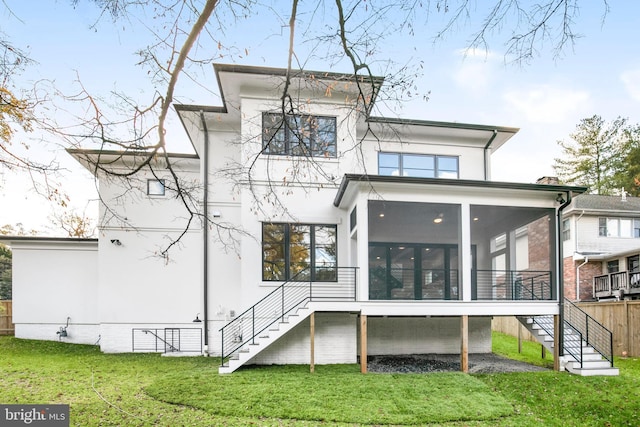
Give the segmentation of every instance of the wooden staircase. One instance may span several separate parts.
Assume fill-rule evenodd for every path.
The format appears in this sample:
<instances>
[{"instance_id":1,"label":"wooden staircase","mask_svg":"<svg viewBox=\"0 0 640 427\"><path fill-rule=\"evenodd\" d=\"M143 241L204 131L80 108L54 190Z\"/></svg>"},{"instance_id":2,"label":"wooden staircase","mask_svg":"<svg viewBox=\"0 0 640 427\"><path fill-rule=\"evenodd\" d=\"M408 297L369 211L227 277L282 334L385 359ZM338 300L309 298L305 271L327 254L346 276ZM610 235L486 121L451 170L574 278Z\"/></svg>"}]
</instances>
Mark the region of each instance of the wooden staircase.
<instances>
[{"instance_id":1,"label":"wooden staircase","mask_svg":"<svg viewBox=\"0 0 640 427\"><path fill-rule=\"evenodd\" d=\"M565 355L561 359L561 366L569 372L577 375L586 376L615 376L619 375L619 369L614 367L611 361L606 359L599 351L585 341L582 334L569 324L565 322L563 330ZM519 321L524 325L541 344L551 351L554 349L554 321L553 316L538 316L518 317Z\"/></svg>"}]
</instances>

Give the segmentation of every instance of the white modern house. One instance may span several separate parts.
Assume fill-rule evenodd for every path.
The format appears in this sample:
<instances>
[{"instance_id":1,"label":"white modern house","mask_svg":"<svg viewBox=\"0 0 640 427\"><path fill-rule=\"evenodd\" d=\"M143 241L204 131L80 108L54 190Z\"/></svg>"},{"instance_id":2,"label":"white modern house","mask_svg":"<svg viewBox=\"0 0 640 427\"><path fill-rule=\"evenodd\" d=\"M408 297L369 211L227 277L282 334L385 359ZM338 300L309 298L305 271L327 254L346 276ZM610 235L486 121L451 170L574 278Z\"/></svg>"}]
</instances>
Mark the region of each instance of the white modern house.
<instances>
[{"instance_id":1,"label":"white modern house","mask_svg":"<svg viewBox=\"0 0 640 427\"><path fill-rule=\"evenodd\" d=\"M116 181L91 165L123 171L139 160L138 152L69 151L97 176L102 203L98 240L3 238L14 250L14 321L18 337L98 344L104 352L158 351L197 352L224 357L220 373L231 372L244 364L319 364L360 362L365 372L367 355L434 353L460 354L463 370L469 353L491 353L491 316L519 316L527 326L544 328L560 348L564 335L554 334L553 319L560 320L563 297L561 212L584 188L550 184L528 184L491 181L490 156L519 131L509 127L376 117L365 120L358 107L361 87L369 87L364 95L374 100L382 78L365 85L351 76L327 72L297 72L289 82L296 109L283 115L281 94L287 70L231 65L214 65L223 103L219 106L175 105L196 154L169 156L175 175L166 168L167 159L157 158L133 181ZM176 197L176 177L182 187L192 188L189 202ZM190 217L184 203L199 214ZM160 255L177 238L168 255Z\"/></svg>"},{"instance_id":2,"label":"white modern house","mask_svg":"<svg viewBox=\"0 0 640 427\"><path fill-rule=\"evenodd\" d=\"M564 212L562 233L564 260L565 296L573 300L584 301L596 299L636 299L640 297L640 198L623 195L613 196L584 194L574 199Z\"/></svg>"}]
</instances>

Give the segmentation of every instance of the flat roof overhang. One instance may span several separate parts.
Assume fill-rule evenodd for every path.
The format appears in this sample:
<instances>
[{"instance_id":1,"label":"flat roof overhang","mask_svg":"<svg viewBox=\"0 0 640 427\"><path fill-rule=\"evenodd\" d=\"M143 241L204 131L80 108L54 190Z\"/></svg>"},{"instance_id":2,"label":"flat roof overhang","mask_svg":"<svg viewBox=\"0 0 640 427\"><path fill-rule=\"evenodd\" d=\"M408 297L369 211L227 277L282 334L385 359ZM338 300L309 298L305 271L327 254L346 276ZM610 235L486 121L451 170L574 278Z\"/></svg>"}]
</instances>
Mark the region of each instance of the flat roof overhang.
<instances>
[{"instance_id":1,"label":"flat roof overhang","mask_svg":"<svg viewBox=\"0 0 640 427\"><path fill-rule=\"evenodd\" d=\"M565 195L569 198L587 191L588 187L583 187L547 184L536 184L490 181L435 178L425 178L370 175L345 174L341 182L334 200L334 206L343 207L348 195L356 193L363 184L368 186L372 189L383 186L399 187L404 186L418 186L426 188L436 188L440 190L451 188L465 190L482 189L486 190L536 193L554 199L560 194Z\"/></svg>"},{"instance_id":2,"label":"flat roof overhang","mask_svg":"<svg viewBox=\"0 0 640 427\"><path fill-rule=\"evenodd\" d=\"M97 250L98 242L97 238L56 237L34 236L12 236L6 235L4 236L0 236L0 243L8 246L12 248L36 249L55 248L66 247L83 248L91 250L93 249Z\"/></svg>"}]
</instances>

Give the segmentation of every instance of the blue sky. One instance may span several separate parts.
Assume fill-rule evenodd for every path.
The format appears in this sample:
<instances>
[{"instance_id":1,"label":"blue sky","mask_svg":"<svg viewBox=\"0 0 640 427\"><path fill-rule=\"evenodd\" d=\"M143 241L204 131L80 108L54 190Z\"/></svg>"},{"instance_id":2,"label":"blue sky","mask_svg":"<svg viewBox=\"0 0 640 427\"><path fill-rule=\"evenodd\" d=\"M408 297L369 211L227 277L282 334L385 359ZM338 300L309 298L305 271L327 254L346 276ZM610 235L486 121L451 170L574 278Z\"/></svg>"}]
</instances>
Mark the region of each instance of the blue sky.
<instances>
[{"instance_id":1,"label":"blue sky","mask_svg":"<svg viewBox=\"0 0 640 427\"><path fill-rule=\"evenodd\" d=\"M442 40L434 43L432 38L446 16L431 15L426 25L416 27L416 36L397 35L377 46L379 59L394 58L399 62L422 60L424 74L415 81L416 93L430 93L428 102L418 95L415 100L395 105L387 112L400 117L517 127L521 131L492 157L492 179L501 181L532 182L543 175L553 175L552 160L560 155L557 140L566 139L581 119L597 113L609 121L621 116L640 124L640 28L636 17L640 15L640 2L612 2L603 23L604 5L597 1L585 1L573 31L583 35L558 58L554 58L548 44L529 64L509 65L504 50L504 33L490 39L489 52L463 54L472 28L462 25ZM67 0L48 2L7 0L13 15L0 5L0 27L13 43L26 50L36 62L15 80L24 87L40 79L53 79L58 87L71 93L77 77L93 93L107 95L110 90L121 90L141 100L150 99L153 91L144 69L136 65L138 57L133 53L148 42L148 33L142 26L146 17L115 23L105 19L92 28L98 16L95 8L85 0L74 9ZM261 12L247 19L228 23L220 36L225 45L238 47L238 55L223 58L218 62L234 62L250 65L282 67L286 65L288 31L283 22ZM0 225L21 222L28 228L43 229L52 208L29 190L29 180L6 171L0 175ZM55 155L69 171L63 181L73 207L81 211L94 196L92 180L85 171L56 146L32 143L31 154L45 158ZM185 80L179 85L177 94L181 102L220 105L212 70L208 67L197 75L199 85ZM188 140L173 117L169 145L175 151L189 150ZM313 49L311 43L299 43L296 50L300 58L305 59ZM305 64L309 69L324 70L328 65L320 59L311 59ZM315 11L314 20L329 19L330 10ZM340 63L331 71L348 71L347 63Z\"/></svg>"}]
</instances>

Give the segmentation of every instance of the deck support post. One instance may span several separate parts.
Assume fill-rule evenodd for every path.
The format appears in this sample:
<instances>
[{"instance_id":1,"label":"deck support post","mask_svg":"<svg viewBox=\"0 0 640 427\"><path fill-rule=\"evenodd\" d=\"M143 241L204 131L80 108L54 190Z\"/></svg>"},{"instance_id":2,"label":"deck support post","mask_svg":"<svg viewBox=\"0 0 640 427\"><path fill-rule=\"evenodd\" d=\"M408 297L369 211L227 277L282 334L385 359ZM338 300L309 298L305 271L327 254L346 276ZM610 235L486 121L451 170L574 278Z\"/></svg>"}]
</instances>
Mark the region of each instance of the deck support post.
<instances>
[{"instance_id":1,"label":"deck support post","mask_svg":"<svg viewBox=\"0 0 640 427\"><path fill-rule=\"evenodd\" d=\"M560 341L561 343L560 337L563 332L560 323L560 315L554 315L554 347L553 351L554 363L554 371L560 371Z\"/></svg>"},{"instance_id":2,"label":"deck support post","mask_svg":"<svg viewBox=\"0 0 640 427\"><path fill-rule=\"evenodd\" d=\"M518 352L519 354L522 353L522 325L519 321L518 323Z\"/></svg>"},{"instance_id":3,"label":"deck support post","mask_svg":"<svg viewBox=\"0 0 640 427\"><path fill-rule=\"evenodd\" d=\"M310 313L310 372L314 374L315 368L315 312Z\"/></svg>"},{"instance_id":4,"label":"deck support post","mask_svg":"<svg viewBox=\"0 0 640 427\"><path fill-rule=\"evenodd\" d=\"M466 315L461 316L460 330L461 336L461 350L460 354L461 358L460 363L462 372L468 373L469 369L468 346L468 322L470 316Z\"/></svg>"},{"instance_id":5,"label":"deck support post","mask_svg":"<svg viewBox=\"0 0 640 427\"><path fill-rule=\"evenodd\" d=\"M367 373L367 315L360 314L360 357L361 373Z\"/></svg>"}]
</instances>

